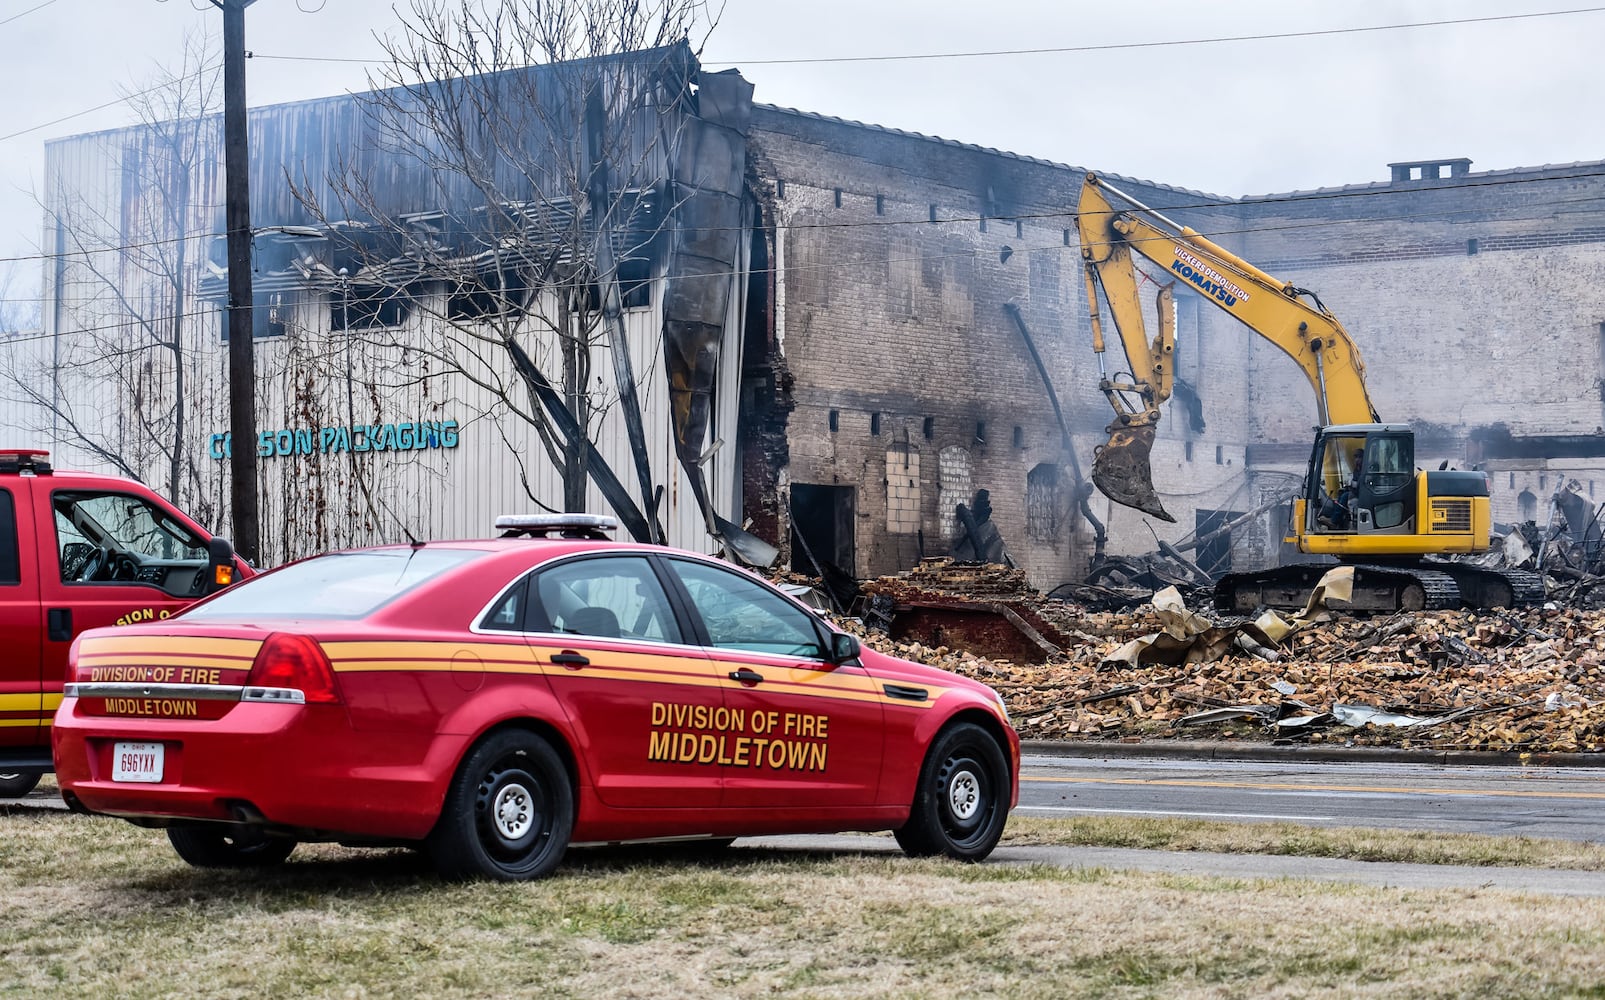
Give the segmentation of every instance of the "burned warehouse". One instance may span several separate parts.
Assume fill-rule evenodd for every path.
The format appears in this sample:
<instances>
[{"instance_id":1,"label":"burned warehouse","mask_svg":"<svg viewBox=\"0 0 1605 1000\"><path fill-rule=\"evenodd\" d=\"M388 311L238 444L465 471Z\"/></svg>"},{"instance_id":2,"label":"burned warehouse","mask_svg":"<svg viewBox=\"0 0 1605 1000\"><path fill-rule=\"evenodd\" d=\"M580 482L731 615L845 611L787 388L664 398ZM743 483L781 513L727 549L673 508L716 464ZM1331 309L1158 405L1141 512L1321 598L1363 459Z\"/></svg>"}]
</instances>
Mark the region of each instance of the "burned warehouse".
<instances>
[{"instance_id":1,"label":"burned warehouse","mask_svg":"<svg viewBox=\"0 0 1605 1000\"><path fill-rule=\"evenodd\" d=\"M1151 436L1152 485L1174 524L1113 503L1091 485L1094 456L1116 415L1101 385L1129 368L1113 330L1094 329L1077 215L1084 168L761 103L763 82L706 70L682 47L257 109L250 113L258 420L266 562L378 539L483 535L501 512L584 508L617 514L627 534L817 574L880 577L939 554L1015 564L1041 590L1083 577L1095 556L1174 547L1208 574L1278 565L1320 414L1305 372L1217 305L1259 293L1194 262L1137 266L1144 310L1167 288L1174 328L1165 406ZM1450 159L1392 164L1386 181L1246 198L1102 173L1119 190L1321 301L1355 337L1376 413L1415 429L1415 465L1485 471L1495 524L1544 519L1558 496L1580 522L1605 493L1605 222L1602 163L1484 171ZM44 337L13 350L6 375L6 419L65 465L135 473L227 532L227 416L219 122L204 117L61 139L48 145ZM1095 355L1095 333L1117 342Z\"/></svg>"}]
</instances>

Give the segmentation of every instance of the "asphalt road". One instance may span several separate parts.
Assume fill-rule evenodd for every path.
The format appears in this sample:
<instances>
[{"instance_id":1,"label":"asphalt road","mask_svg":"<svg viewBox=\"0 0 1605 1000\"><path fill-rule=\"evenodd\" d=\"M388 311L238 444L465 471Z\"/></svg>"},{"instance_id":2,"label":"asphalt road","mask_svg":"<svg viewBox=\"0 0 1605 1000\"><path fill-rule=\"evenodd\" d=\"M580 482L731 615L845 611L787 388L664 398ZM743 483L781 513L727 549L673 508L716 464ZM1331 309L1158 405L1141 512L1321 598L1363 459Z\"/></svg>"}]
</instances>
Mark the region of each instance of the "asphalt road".
<instances>
[{"instance_id":1,"label":"asphalt road","mask_svg":"<svg viewBox=\"0 0 1605 1000\"><path fill-rule=\"evenodd\" d=\"M1445 766L1436 764L1261 762L1171 759L1118 760L1030 755L1024 758L1020 815L1058 816L1113 814L1255 822L1280 820L1298 823L1524 835L1586 840L1605 840L1605 768L1522 768ZM1005 846L993 853L990 863L1091 867L1224 877L1312 879L1392 887L1501 890L1559 896L1605 897L1605 873L1367 862L1338 859L1083 847ZM898 855L897 847L887 835L742 838L734 849ZM23 807L61 809L61 801L52 787L15 803Z\"/></svg>"},{"instance_id":2,"label":"asphalt road","mask_svg":"<svg viewBox=\"0 0 1605 1000\"><path fill-rule=\"evenodd\" d=\"M1022 768L1020 815L1054 817L1085 815L1159 816L1247 822L1283 821L1319 826L1356 826L1605 841L1605 768L1471 767L1394 763L1331 763L1105 759L1026 756Z\"/></svg>"}]
</instances>

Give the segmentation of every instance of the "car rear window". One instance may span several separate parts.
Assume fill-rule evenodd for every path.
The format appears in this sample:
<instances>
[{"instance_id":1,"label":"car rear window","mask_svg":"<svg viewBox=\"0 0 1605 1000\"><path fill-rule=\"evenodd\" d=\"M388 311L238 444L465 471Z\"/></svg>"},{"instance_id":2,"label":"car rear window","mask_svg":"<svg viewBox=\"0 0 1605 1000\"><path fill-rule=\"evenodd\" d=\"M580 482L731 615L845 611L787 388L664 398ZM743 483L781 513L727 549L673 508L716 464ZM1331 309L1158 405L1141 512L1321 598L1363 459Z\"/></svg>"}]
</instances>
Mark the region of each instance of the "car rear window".
<instances>
[{"instance_id":1,"label":"car rear window","mask_svg":"<svg viewBox=\"0 0 1605 1000\"><path fill-rule=\"evenodd\" d=\"M315 557L246 581L182 615L187 620L230 620L265 616L346 619L361 618L390 601L461 564L486 554L474 549L422 548L414 549L332 553Z\"/></svg>"}]
</instances>

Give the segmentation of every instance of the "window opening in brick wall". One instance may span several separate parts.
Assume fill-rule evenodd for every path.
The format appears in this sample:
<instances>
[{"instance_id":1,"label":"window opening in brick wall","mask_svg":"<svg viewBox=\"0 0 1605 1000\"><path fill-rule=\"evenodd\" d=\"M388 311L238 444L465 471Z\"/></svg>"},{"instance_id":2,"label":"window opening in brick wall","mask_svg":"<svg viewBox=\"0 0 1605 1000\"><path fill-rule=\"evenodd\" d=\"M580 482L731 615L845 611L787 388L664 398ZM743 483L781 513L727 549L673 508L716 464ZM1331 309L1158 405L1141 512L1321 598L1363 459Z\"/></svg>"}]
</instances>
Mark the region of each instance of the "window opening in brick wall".
<instances>
[{"instance_id":1,"label":"window opening in brick wall","mask_svg":"<svg viewBox=\"0 0 1605 1000\"><path fill-rule=\"evenodd\" d=\"M970 502L972 490L972 465L970 452L961 446L949 446L940 450L938 457L938 529L944 539L953 539L957 537L960 527L956 514L957 504Z\"/></svg>"},{"instance_id":2,"label":"window opening in brick wall","mask_svg":"<svg viewBox=\"0 0 1605 1000\"><path fill-rule=\"evenodd\" d=\"M871 413L870 430L872 436L879 436L881 432L881 415L879 412Z\"/></svg>"},{"instance_id":3,"label":"window opening in brick wall","mask_svg":"<svg viewBox=\"0 0 1605 1000\"><path fill-rule=\"evenodd\" d=\"M978 421L975 426L975 440L977 444L986 445L986 426L984 422Z\"/></svg>"},{"instance_id":4,"label":"window opening in brick wall","mask_svg":"<svg viewBox=\"0 0 1605 1000\"><path fill-rule=\"evenodd\" d=\"M1546 488L1547 482L1547 476L1544 474L1540 474L1538 478L1538 485L1541 490Z\"/></svg>"},{"instance_id":5,"label":"window opening in brick wall","mask_svg":"<svg viewBox=\"0 0 1605 1000\"><path fill-rule=\"evenodd\" d=\"M1515 475L1512 471L1509 475L1508 484L1508 488L1514 489L1516 484L1515 479Z\"/></svg>"},{"instance_id":6,"label":"window opening in brick wall","mask_svg":"<svg viewBox=\"0 0 1605 1000\"><path fill-rule=\"evenodd\" d=\"M828 427L831 432L836 432L839 428L839 411L833 409L828 412Z\"/></svg>"},{"instance_id":7,"label":"window opening in brick wall","mask_svg":"<svg viewBox=\"0 0 1605 1000\"><path fill-rule=\"evenodd\" d=\"M1026 495L1026 530L1028 538L1034 541L1053 542L1059 534L1060 510L1059 467L1050 463L1042 463L1028 471Z\"/></svg>"},{"instance_id":8,"label":"window opening in brick wall","mask_svg":"<svg viewBox=\"0 0 1605 1000\"><path fill-rule=\"evenodd\" d=\"M1064 246L1071 246L1071 230L1068 228L1064 228L1062 237Z\"/></svg>"},{"instance_id":9,"label":"window opening in brick wall","mask_svg":"<svg viewBox=\"0 0 1605 1000\"><path fill-rule=\"evenodd\" d=\"M1537 514L1537 498L1530 490L1524 490L1517 496L1518 516L1519 521L1535 521Z\"/></svg>"},{"instance_id":10,"label":"window opening in brick wall","mask_svg":"<svg viewBox=\"0 0 1605 1000\"><path fill-rule=\"evenodd\" d=\"M786 183L784 179L777 179L776 184L776 193L777 199L783 200L785 198L786 190Z\"/></svg>"},{"instance_id":11,"label":"window opening in brick wall","mask_svg":"<svg viewBox=\"0 0 1605 1000\"><path fill-rule=\"evenodd\" d=\"M1012 436L1013 446L1016 448L1024 448L1024 437L1023 428L1019 426L1014 426Z\"/></svg>"},{"instance_id":12,"label":"window opening in brick wall","mask_svg":"<svg viewBox=\"0 0 1605 1000\"><path fill-rule=\"evenodd\" d=\"M1224 464L1224 460L1223 447L1218 445L1215 447L1215 464L1220 465Z\"/></svg>"},{"instance_id":13,"label":"window opening in brick wall","mask_svg":"<svg viewBox=\"0 0 1605 1000\"><path fill-rule=\"evenodd\" d=\"M1193 441L1186 441L1184 444L1184 457L1187 462L1193 462Z\"/></svg>"},{"instance_id":14,"label":"window opening in brick wall","mask_svg":"<svg viewBox=\"0 0 1605 1000\"><path fill-rule=\"evenodd\" d=\"M1020 220L1015 220L1015 230L1017 238L1023 238L1023 222Z\"/></svg>"},{"instance_id":15,"label":"window opening in brick wall","mask_svg":"<svg viewBox=\"0 0 1605 1000\"><path fill-rule=\"evenodd\" d=\"M933 439L934 435L934 417L927 416L923 419L922 426L922 433L924 438L928 440Z\"/></svg>"},{"instance_id":16,"label":"window opening in brick wall","mask_svg":"<svg viewBox=\"0 0 1605 1000\"><path fill-rule=\"evenodd\" d=\"M983 233L988 232L988 226L987 219L984 215L979 218L979 231Z\"/></svg>"},{"instance_id":17,"label":"window opening in brick wall","mask_svg":"<svg viewBox=\"0 0 1605 1000\"><path fill-rule=\"evenodd\" d=\"M1479 250L1478 238L1469 238L1467 241L1467 254L1468 256L1477 254Z\"/></svg>"},{"instance_id":18,"label":"window opening in brick wall","mask_svg":"<svg viewBox=\"0 0 1605 1000\"><path fill-rule=\"evenodd\" d=\"M937 222L937 204L929 204L929 222L933 223Z\"/></svg>"},{"instance_id":19,"label":"window opening in brick wall","mask_svg":"<svg viewBox=\"0 0 1605 1000\"><path fill-rule=\"evenodd\" d=\"M888 533L913 534L920 529L920 486L919 451L911 444L895 444L886 451L886 525Z\"/></svg>"},{"instance_id":20,"label":"window opening in brick wall","mask_svg":"<svg viewBox=\"0 0 1605 1000\"><path fill-rule=\"evenodd\" d=\"M842 189L838 187L834 189L834 201L835 207L839 208L842 207Z\"/></svg>"},{"instance_id":21,"label":"window opening in brick wall","mask_svg":"<svg viewBox=\"0 0 1605 1000\"><path fill-rule=\"evenodd\" d=\"M877 215L885 215L885 202L884 195L878 193L875 197L875 209Z\"/></svg>"}]
</instances>

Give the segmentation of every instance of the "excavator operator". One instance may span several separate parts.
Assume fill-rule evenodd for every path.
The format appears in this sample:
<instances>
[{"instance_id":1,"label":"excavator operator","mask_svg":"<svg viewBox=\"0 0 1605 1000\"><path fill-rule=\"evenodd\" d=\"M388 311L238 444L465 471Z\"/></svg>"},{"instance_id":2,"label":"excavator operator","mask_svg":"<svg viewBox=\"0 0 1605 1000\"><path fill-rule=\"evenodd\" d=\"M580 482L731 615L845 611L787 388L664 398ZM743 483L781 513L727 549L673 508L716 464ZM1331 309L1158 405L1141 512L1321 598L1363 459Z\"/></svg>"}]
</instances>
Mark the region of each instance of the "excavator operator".
<instances>
[{"instance_id":1,"label":"excavator operator","mask_svg":"<svg viewBox=\"0 0 1605 1000\"><path fill-rule=\"evenodd\" d=\"M1352 506L1357 497L1360 479L1363 471L1364 457L1364 449L1355 449L1349 476L1339 489L1336 497L1328 497L1323 504L1320 519L1321 523L1330 530L1342 531L1349 530L1352 519Z\"/></svg>"}]
</instances>

